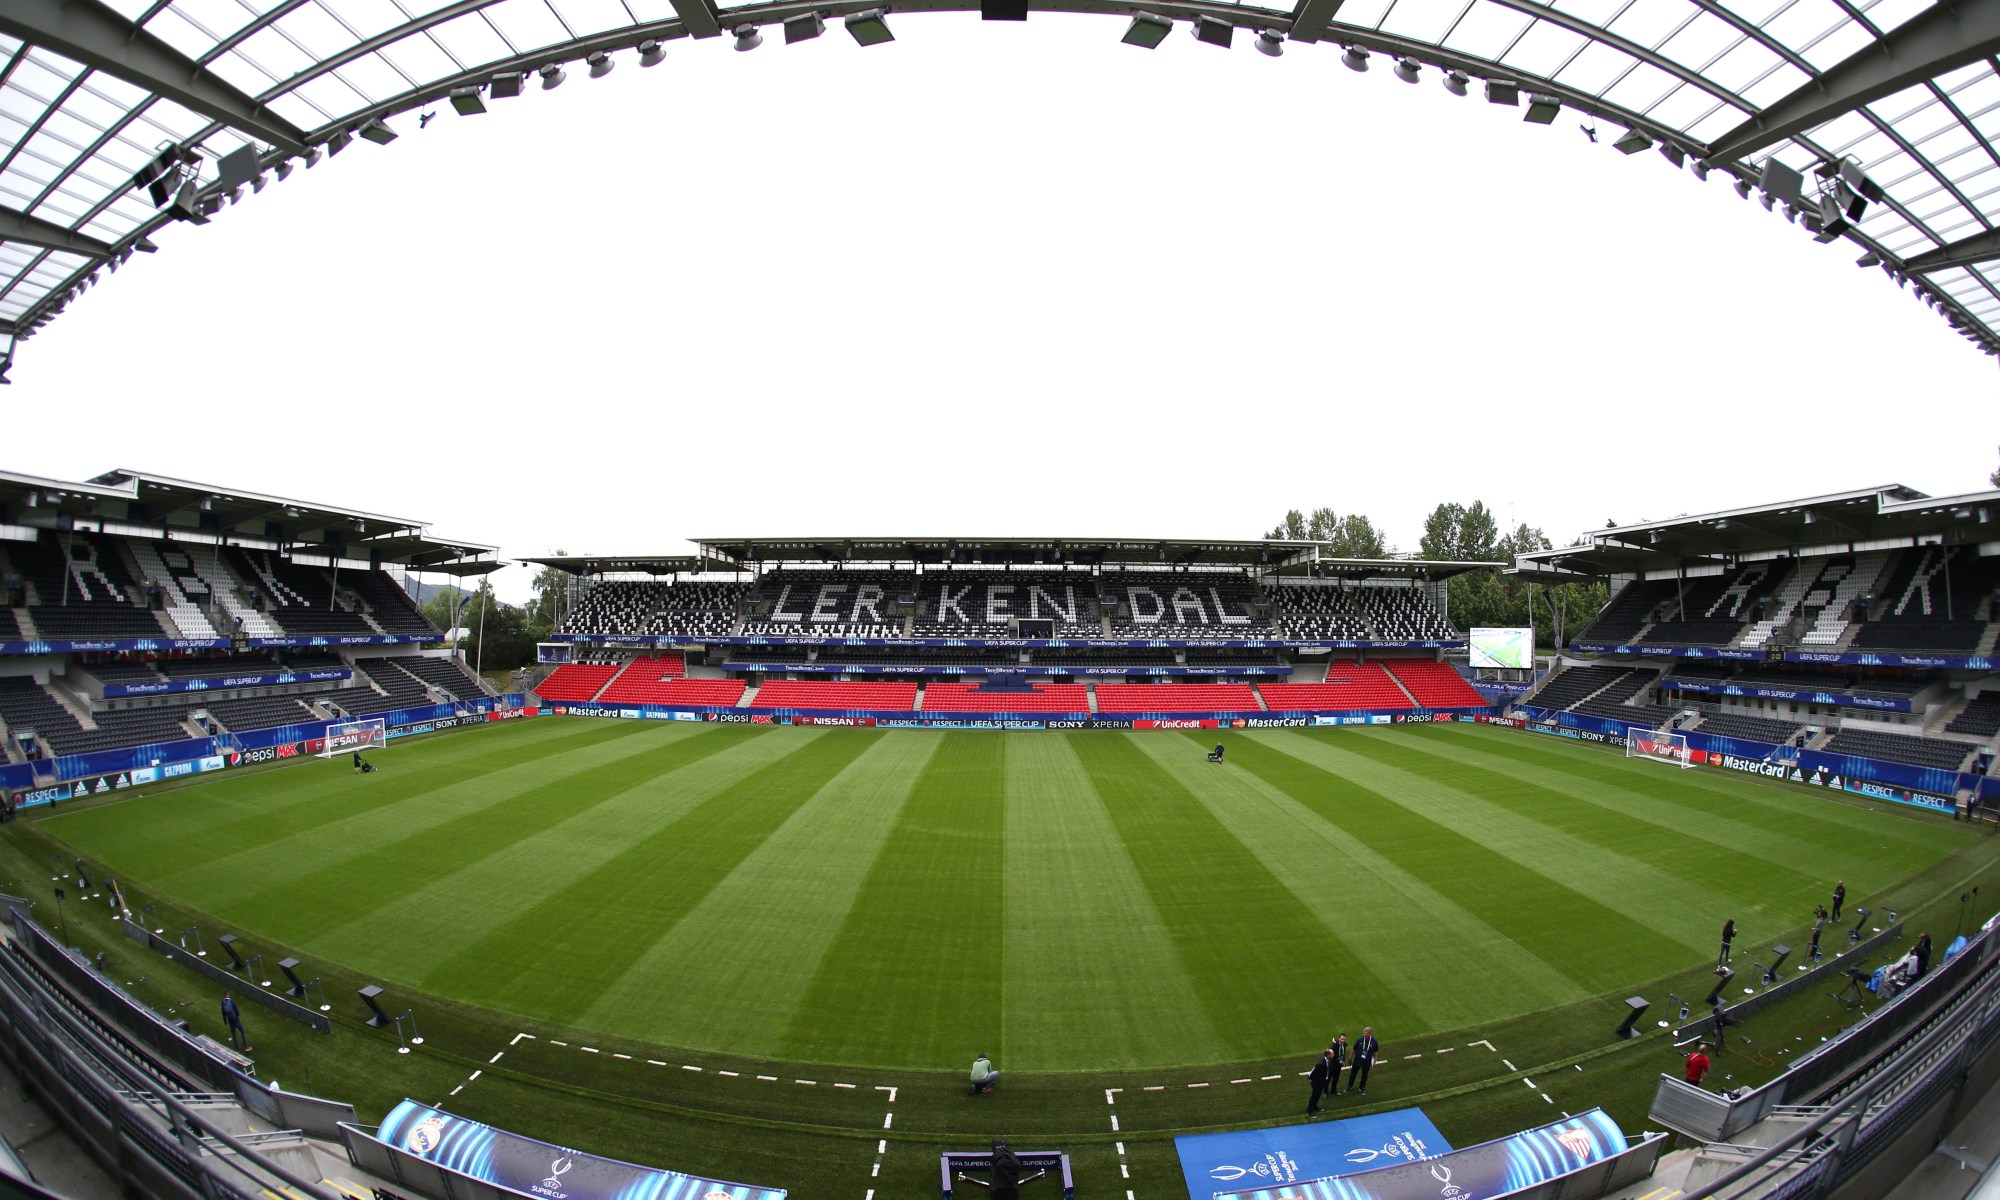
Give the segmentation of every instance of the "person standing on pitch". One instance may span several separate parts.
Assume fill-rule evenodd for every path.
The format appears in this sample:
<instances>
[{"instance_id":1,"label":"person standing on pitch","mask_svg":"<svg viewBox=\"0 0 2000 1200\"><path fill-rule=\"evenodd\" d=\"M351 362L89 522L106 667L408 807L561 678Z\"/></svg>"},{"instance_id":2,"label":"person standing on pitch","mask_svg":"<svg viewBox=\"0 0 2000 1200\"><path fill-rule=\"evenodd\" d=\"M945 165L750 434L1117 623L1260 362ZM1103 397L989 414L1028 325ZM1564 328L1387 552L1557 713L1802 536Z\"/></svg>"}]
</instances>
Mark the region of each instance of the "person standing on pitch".
<instances>
[{"instance_id":1,"label":"person standing on pitch","mask_svg":"<svg viewBox=\"0 0 2000 1200\"><path fill-rule=\"evenodd\" d=\"M1330 1045L1315 1062L1309 1072L1311 1093L1306 1111L1307 1116L1317 1115L1320 1111L1320 1100L1330 1089L1337 1075L1338 1068L1334 1058L1334 1051Z\"/></svg>"},{"instance_id":2,"label":"person standing on pitch","mask_svg":"<svg viewBox=\"0 0 2000 1200\"><path fill-rule=\"evenodd\" d=\"M248 1051L247 1033L242 1023L240 1011L233 998L226 993L221 1000L221 1014L228 1028L232 1047L240 1051Z\"/></svg>"},{"instance_id":3,"label":"person standing on pitch","mask_svg":"<svg viewBox=\"0 0 2000 1200\"><path fill-rule=\"evenodd\" d=\"M1731 956L1731 947L1735 934L1735 927L1733 918L1726 921L1722 930L1719 955L1717 961L1718 966L1726 964Z\"/></svg>"},{"instance_id":4,"label":"person standing on pitch","mask_svg":"<svg viewBox=\"0 0 2000 1200\"><path fill-rule=\"evenodd\" d=\"M1840 918L1845 895L1845 889L1844 880L1837 880L1836 885L1832 893L1832 906L1830 914L1830 919L1837 922Z\"/></svg>"},{"instance_id":5,"label":"person standing on pitch","mask_svg":"<svg viewBox=\"0 0 2000 1200\"><path fill-rule=\"evenodd\" d=\"M1365 1095L1368 1076L1373 1063L1380 1050L1379 1042L1372 1033L1372 1027L1365 1027L1353 1046L1353 1062L1351 1074L1351 1085L1359 1090L1360 1094Z\"/></svg>"},{"instance_id":6,"label":"person standing on pitch","mask_svg":"<svg viewBox=\"0 0 2000 1200\"><path fill-rule=\"evenodd\" d=\"M1712 1064L1706 1052L1707 1048L1706 1043L1699 1043L1694 1051L1686 1056L1686 1082L1698 1088Z\"/></svg>"},{"instance_id":7,"label":"person standing on pitch","mask_svg":"<svg viewBox=\"0 0 2000 1200\"><path fill-rule=\"evenodd\" d=\"M1340 1073L1348 1058L1348 1043L1344 1033L1338 1035L1330 1050L1333 1057L1332 1094L1338 1095L1342 1092Z\"/></svg>"}]
</instances>

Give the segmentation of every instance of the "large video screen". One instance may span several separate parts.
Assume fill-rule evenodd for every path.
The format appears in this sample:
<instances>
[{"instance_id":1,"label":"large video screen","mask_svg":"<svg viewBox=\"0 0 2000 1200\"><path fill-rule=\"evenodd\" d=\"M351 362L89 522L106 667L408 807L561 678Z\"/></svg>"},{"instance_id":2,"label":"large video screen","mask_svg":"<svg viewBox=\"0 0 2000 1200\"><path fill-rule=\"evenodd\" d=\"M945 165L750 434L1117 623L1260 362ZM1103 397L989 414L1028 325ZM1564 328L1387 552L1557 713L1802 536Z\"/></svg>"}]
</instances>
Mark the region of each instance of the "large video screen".
<instances>
[{"instance_id":1,"label":"large video screen","mask_svg":"<svg viewBox=\"0 0 2000 1200\"><path fill-rule=\"evenodd\" d=\"M1489 668L1531 670L1534 665L1534 634L1531 628L1475 628L1470 631L1469 644L1470 665L1474 668Z\"/></svg>"}]
</instances>

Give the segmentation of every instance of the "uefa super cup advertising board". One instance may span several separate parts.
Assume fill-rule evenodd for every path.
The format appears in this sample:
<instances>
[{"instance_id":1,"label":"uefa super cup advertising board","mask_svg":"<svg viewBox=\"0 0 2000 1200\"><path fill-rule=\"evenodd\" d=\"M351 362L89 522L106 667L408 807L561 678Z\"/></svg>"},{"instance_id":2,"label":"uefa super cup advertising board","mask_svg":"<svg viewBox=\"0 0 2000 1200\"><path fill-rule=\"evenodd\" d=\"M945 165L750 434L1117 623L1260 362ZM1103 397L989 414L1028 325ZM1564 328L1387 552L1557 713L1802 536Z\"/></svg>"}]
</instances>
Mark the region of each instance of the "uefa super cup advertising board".
<instances>
[{"instance_id":1,"label":"uefa super cup advertising board","mask_svg":"<svg viewBox=\"0 0 2000 1200\"><path fill-rule=\"evenodd\" d=\"M492 1128L406 1099L387 1115L374 1137L383 1143L447 1170L542 1200L784 1200L785 1190L707 1179L586 1154Z\"/></svg>"}]
</instances>

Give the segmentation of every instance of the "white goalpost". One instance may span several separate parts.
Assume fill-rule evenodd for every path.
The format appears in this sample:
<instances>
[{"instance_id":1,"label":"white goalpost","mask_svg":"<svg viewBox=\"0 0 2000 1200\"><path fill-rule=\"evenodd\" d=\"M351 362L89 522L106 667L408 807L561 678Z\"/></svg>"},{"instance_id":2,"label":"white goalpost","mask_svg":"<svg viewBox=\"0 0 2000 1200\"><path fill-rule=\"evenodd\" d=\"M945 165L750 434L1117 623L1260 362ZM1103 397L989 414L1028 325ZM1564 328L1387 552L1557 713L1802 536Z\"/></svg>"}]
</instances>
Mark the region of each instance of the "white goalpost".
<instances>
[{"instance_id":1,"label":"white goalpost","mask_svg":"<svg viewBox=\"0 0 2000 1200\"><path fill-rule=\"evenodd\" d=\"M1628 727L1626 742L1626 757L1674 763L1683 768L1691 768L1695 765L1689 752L1686 733L1665 733Z\"/></svg>"},{"instance_id":2,"label":"white goalpost","mask_svg":"<svg viewBox=\"0 0 2000 1200\"><path fill-rule=\"evenodd\" d=\"M378 716L333 724L327 727L323 748L316 757L329 758L360 751L378 749L386 744L386 726L384 718Z\"/></svg>"}]
</instances>

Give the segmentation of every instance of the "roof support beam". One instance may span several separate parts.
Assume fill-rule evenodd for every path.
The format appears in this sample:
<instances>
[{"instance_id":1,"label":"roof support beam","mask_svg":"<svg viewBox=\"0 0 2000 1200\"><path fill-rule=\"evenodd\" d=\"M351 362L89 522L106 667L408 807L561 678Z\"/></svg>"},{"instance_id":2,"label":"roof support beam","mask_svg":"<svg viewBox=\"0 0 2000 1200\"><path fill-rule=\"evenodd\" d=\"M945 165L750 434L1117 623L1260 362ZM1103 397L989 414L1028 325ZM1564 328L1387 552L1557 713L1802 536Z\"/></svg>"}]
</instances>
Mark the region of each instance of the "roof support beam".
<instances>
[{"instance_id":1,"label":"roof support beam","mask_svg":"<svg viewBox=\"0 0 2000 1200\"><path fill-rule=\"evenodd\" d=\"M114 251L111 245L70 230L51 222L5 207L0 207L0 241L8 241L101 258L109 257Z\"/></svg>"},{"instance_id":2,"label":"roof support beam","mask_svg":"<svg viewBox=\"0 0 2000 1200\"><path fill-rule=\"evenodd\" d=\"M716 8L709 0L670 0L673 6L691 37L699 39L720 36L722 32Z\"/></svg>"},{"instance_id":3,"label":"roof support beam","mask_svg":"<svg viewBox=\"0 0 2000 1200\"><path fill-rule=\"evenodd\" d=\"M1300 0L1294 11L1289 33L1291 39L1303 42L1318 42L1345 0Z\"/></svg>"},{"instance_id":4,"label":"roof support beam","mask_svg":"<svg viewBox=\"0 0 2000 1200\"><path fill-rule=\"evenodd\" d=\"M1937 4L1768 107L1712 143L1704 157L1718 164L1742 158L1888 95L2000 52L2000 0L1959 0Z\"/></svg>"},{"instance_id":5,"label":"roof support beam","mask_svg":"<svg viewBox=\"0 0 2000 1200\"><path fill-rule=\"evenodd\" d=\"M1956 242L1908 258L1902 263L1907 273L1924 274L2000 259L2000 230L1988 230Z\"/></svg>"},{"instance_id":6,"label":"roof support beam","mask_svg":"<svg viewBox=\"0 0 2000 1200\"><path fill-rule=\"evenodd\" d=\"M97 0L9 0L0 7L0 32L54 52L186 107L273 147L296 151L304 149L303 133L287 121L268 112L231 85Z\"/></svg>"}]
</instances>

